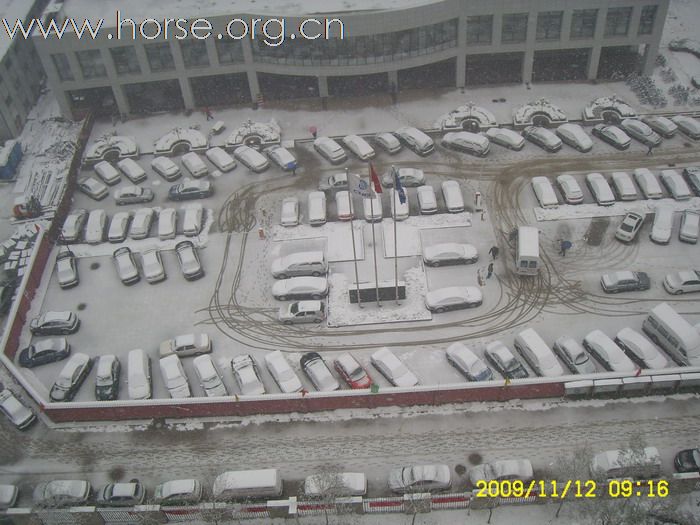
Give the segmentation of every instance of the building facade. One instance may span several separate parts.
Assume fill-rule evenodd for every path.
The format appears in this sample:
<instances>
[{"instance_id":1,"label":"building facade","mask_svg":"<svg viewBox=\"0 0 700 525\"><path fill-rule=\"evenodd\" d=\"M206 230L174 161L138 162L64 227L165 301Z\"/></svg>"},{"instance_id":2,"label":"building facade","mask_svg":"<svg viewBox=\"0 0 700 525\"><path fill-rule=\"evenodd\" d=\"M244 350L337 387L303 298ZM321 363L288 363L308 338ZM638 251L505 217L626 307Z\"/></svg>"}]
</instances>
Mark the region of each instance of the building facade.
<instances>
[{"instance_id":1,"label":"building facade","mask_svg":"<svg viewBox=\"0 0 700 525\"><path fill-rule=\"evenodd\" d=\"M341 0L327 0L328 17L341 20L345 38L338 38L338 23L329 37L312 40L289 38L304 18L303 2L297 3L293 14L275 11L274 2L243 0L233 4L242 12L222 13L182 12L177 16L206 17L213 26L213 36L206 39L140 38L115 40L104 28L97 39L76 38L46 39L35 34L34 41L49 82L65 114L76 116L87 110L126 114L227 105L266 99L345 96L418 88L445 86L465 87L491 84L622 78L632 72L650 73L657 55L669 0L590 0L584 4L576 0L430 0L386 1L393 9L361 9L364 0L357 0L350 11ZM233 18L250 19L258 17L264 20L276 17L287 17L286 37L282 45L270 46L263 39L216 37ZM58 20L68 17L90 17L89 0L65 0L53 14ZM135 0L119 2L123 16L135 19L140 3ZM139 14L141 20L151 14Z\"/></svg>"}]
</instances>

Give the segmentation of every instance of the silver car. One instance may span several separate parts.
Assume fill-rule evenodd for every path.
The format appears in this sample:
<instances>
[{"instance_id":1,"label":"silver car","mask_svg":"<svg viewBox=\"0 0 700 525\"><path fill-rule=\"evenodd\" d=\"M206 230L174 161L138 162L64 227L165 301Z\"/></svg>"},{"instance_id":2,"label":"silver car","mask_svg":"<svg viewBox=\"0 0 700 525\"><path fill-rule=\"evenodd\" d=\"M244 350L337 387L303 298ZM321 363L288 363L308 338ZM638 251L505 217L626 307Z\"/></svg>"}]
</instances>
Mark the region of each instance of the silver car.
<instances>
[{"instance_id":1,"label":"silver car","mask_svg":"<svg viewBox=\"0 0 700 525\"><path fill-rule=\"evenodd\" d=\"M595 364L579 343L571 337L567 336L562 336L555 341L552 348L573 374L590 374L596 372Z\"/></svg>"},{"instance_id":2,"label":"silver car","mask_svg":"<svg viewBox=\"0 0 700 525\"><path fill-rule=\"evenodd\" d=\"M160 282L166 279L167 276L162 263L160 252L156 248L147 250L142 253L142 267L145 279L148 283L153 284Z\"/></svg>"},{"instance_id":3,"label":"silver car","mask_svg":"<svg viewBox=\"0 0 700 525\"><path fill-rule=\"evenodd\" d=\"M434 465L414 465L397 468L392 470L389 475L389 488L396 493L419 492L430 492L446 490L451 487L451 476L449 466L444 464L438 464Z\"/></svg>"},{"instance_id":4,"label":"silver car","mask_svg":"<svg viewBox=\"0 0 700 525\"><path fill-rule=\"evenodd\" d=\"M475 263L478 259L477 249L473 246L469 244L457 243L441 243L425 247L423 251L423 257L424 263L428 266L435 267L447 265L462 264L470 264Z\"/></svg>"},{"instance_id":5,"label":"silver car","mask_svg":"<svg viewBox=\"0 0 700 525\"><path fill-rule=\"evenodd\" d=\"M316 300L308 300L304 301L298 301L285 306L281 307L278 313L278 319L284 324L313 323L321 323L325 318L325 302Z\"/></svg>"},{"instance_id":6,"label":"silver car","mask_svg":"<svg viewBox=\"0 0 700 525\"><path fill-rule=\"evenodd\" d=\"M193 366L201 386L205 393L209 397L224 396L229 395L219 373L214 365L210 355L206 354L196 357L192 362Z\"/></svg>"},{"instance_id":7,"label":"silver car","mask_svg":"<svg viewBox=\"0 0 700 525\"><path fill-rule=\"evenodd\" d=\"M115 201L117 205L124 205L148 202L152 201L154 197L154 194L152 190L148 188L144 188L137 186L125 186L115 192Z\"/></svg>"},{"instance_id":8,"label":"silver car","mask_svg":"<svg viewBox=\"0 0 700 525\"><path fill-rule=\"evenodd\" d=\"M155 487L154 494L154 503L162 506L173 505L183 505L199 503L202 497L202 485L198 480L194 479L171 480L160 484Z\"/></svg>"},{"instance_id":9,"label":"silver car","mask_svg":"<svg viewBox=\"0 0 700 525\"><path fill-rule=\"evenodd\" d=\"M59 254L56 261L56 268L59 285L62 289L67 289L77 285L79 283L79 279L76 259L72 252L66 251Z\"/></svg>"},{"instance_id":10,"label":"silver car","mask_svg":"<svg viewBox=\"0 0 700 525\"><path fill-rule=\"evenodd\" d=\"M39 507L48 507L55 508L75 506L87 503L90 497L91 491L91 486L88 481L76 480L52 480L54 481L43 482L36 486L33 493L33 500L35 505Z\"/></svg>"},{"instance_id":11,"label":"silver car","mask_svg":"<svg viewBox=\"0 0 700 525\"><path fill-rule=\"evenodd\" d=\"M78 242L81 237L83 229L87 220L88 214L87 210L83 209L75 209L66 218L62 228L60 240L65 243L69 243Z\"/></svg>"},{"instance_id":12,"label":"silver car","mask_svg":"<svg viewBox=\"0 0 700 525\"><path fill-rule=\"evenodd\" d=\"M246 354L234 357L231 362L231 366L235 380L238 385L240 390L243 395L261 395L266 393L265 388L260 377L257 365L252 356Z\"/></svg>"},{"instance_id":13,"label":"silver car","mask_svg":"<svg viewBox=\"0 0 700 525\"><path fill-rule=\"evenodd\" d=\"M190 334L180 335L162 342L159 348L159 355L163 357L174 354L183 357L196 356L212 352L212 344L208 335L204 333L195 334L190 332Z\"/></svg>"},{"instance_id":14,"label":"silver car","mask_svg":"<svg viewBox=\"0 0 700 525\"><path fill-rule=\"evenodd\" d=\"M320 355L315 352L310 352L303 355L300 360L300 364L302 369L318 391L332 391L340 389L340 385L336 379L332 376L331 372Z\"/></svg>"},{"instance_id":15,"label":"silver car","mask_svg":"<svg viewBox=\"0 0 700 525\"><path fill-rule=\"evenodd\" d=\"M661 137L649 126L640 120L628 118L621 121L619 125L627 134L647 146L655 147L660 145L662 141Z\"/></svg>"},{"instance_id":16,"label":"silver car","mask_svg":"<svg viewBox=\"0 0 700 525\"><path fill-rule=\"evenodd\" d=\"M23 430L27 428L36 421L36 416L32 411L19 401L19 400L9 389L0 390L0 409L6 416L18 429Z\"/></svg>"},{"instance_id":17,"label":"silver car","mask_svg":"<svg viewBox=\"0 0 700 525\"><path fill-rule=\"evenodd\" d=\"M137 283L140 279L140 274L132 253L128 247L123 247L116 250L113 254L113 258L118 275L123 284L128 285Z\"/></svg>"},{"instance_id":18,"label":"silver car","mask_svg":"<svg viewBox=\"0 0 700 525\"><path fill-rule=\"evenodd\" d=\"M316 277L305 276L301 277L294 277L277 281L273 284L272 293L275 299L285 301L291 299L312 299L316 300L325 297L328 293L329 288L327 279L324 277Z\"/></svg>"}]
</instances>

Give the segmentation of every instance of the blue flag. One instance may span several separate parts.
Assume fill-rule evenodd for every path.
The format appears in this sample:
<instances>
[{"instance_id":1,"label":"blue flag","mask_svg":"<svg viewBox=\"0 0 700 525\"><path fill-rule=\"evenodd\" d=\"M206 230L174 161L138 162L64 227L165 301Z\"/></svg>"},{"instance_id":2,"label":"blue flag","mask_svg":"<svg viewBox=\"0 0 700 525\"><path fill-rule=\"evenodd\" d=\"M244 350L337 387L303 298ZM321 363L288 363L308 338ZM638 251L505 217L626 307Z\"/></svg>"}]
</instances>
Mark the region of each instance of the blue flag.
<instances>
[{"instance_id":1,"label":"blue flag","mask_svg":"<svg viewBox=\"0 0 700 525\"><path fill-rule=\"evenodd\" d=\"M405 191L401 183L398 171L394 168L392 168L394 176L394 185L395 189L398 193L399 199L401 204L406 204L406 196Z\"/></svg>"}]
</instances>

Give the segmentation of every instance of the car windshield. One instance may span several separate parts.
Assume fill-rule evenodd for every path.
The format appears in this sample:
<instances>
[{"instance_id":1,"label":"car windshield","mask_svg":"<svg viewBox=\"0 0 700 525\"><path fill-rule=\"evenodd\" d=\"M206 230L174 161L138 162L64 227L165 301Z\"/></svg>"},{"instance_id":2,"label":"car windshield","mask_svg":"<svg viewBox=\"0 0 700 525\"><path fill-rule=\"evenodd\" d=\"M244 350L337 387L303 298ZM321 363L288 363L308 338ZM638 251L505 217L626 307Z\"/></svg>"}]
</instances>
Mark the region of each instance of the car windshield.
<instances>
[{"instance_id":1,"label":"car windshield","mask_svg":"<svg viewBox=\"0 0 700 525\"><path fill-rule=\"evenodd\" d=\"M299 311L299 307L298 303L295 303L291 305L290 310L289 310L291 314L297 314Z\"/></svg>"},{"instance_id":2,"label":"car windshield","mask_svg":"<svg viewBox=\"0 0 700 525\"><path fill-rule=\"evenodd\" d=\"M349 375L351 379L356 380L362 379L365 375L365 371L362 367L358 365L357 367L350 371L348 371L348 375Z\"/></svg>"},{"instance_id":3,"label":"car windshield","mask_svg":"<svg viewBox=\"0 0 700 525\"><path fill-rule=\"evenodd\" d=\"M99 376L99 374L96 378L96 385L99 386L109 386L112 384L112 380L111 375Z\"/></svg>"},{"instance_id":4,"label":"car windshield","mask_svg":"<svg viewBox=\"0 0 700 525\"><path fill-rule=\"evenodd\" d=\"M578 365L582 365L589 361L588 355L583 352L580 352L573 357L574 364Z\"/></svg>"},{"instance_id":5,"label":"car windshield","mask_svg":"<svg viewBox=\"0 0 700 525\"><path fill-rule=\"evenodd\" d=\"M634 227L634 224L629 222L623 222L621 225L621 229L624 231L629 232L633 231Z\"/></svg>"},{"instance_id":6,"label":"car windshield","mask_svg":"<svg viewBox=\"0 0 700 525\"><path fill-rule=\"evenodd\" d=\"M516 359L514 357L510 357L512 358L509 358L503 362L503 366L506 371L513 371L517 370L520 366Z\"/></svg>"}]
</instances>

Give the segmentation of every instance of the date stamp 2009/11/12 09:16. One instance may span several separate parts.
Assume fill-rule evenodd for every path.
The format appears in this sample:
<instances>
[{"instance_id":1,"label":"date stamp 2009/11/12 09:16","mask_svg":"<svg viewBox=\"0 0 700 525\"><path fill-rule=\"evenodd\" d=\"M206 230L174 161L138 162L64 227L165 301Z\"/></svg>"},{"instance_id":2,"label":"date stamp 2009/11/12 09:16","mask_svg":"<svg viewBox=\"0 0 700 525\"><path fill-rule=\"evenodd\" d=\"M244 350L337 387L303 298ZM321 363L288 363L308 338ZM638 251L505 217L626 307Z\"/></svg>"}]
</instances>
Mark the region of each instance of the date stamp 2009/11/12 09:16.
<instances>
[{"instance_id":1,"label":"date stamp 2009/11/12 09:16","mask_svg":"<svg viewBox=\"0 0 700 525\"><path fill-rule=\"evenodd\" d=\"M532 497L556 499L573 498L596 498L600 497L619 498L641 497L650 498L664 498L669 496L669 482L665 480L636 480L628 479L603 481L589 480L568 480L564 481L550 480L533 480L526 482L519 480L479 480L476 484L475 497L480 498L528 498Z\"/></svg>"}]
</instances>

